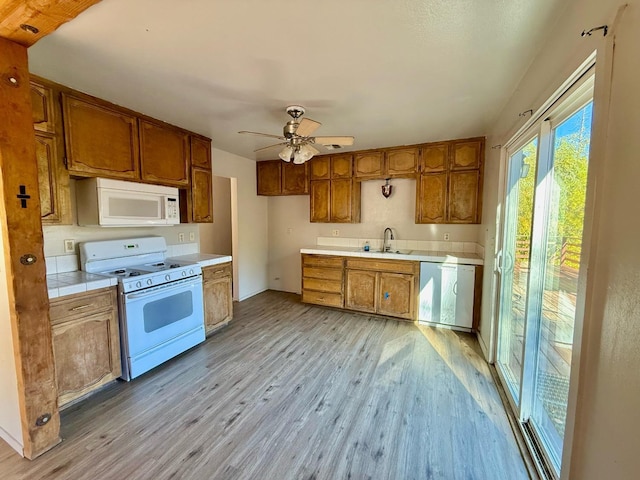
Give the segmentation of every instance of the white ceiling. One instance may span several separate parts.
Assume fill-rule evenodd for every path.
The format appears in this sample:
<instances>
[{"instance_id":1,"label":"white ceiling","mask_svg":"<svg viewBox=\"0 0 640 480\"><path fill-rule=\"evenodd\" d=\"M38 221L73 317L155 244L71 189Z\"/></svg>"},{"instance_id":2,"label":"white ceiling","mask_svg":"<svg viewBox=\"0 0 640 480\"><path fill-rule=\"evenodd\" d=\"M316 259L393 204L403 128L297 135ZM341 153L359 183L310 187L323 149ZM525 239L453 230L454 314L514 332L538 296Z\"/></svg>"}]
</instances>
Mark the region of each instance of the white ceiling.
<instances>
[{"instance_id":1,"label":"white ceiling","mask_svg":"<svg viewBox=\"0 0 640 480\"><path fill-rule=\"evenodd\" d=\"M212 137L214 147L253 159L277 158L278 148L254 155L253 150L271 144L270 139L236 134L243 129L280 135L288 117L283 108L292 103L307 107L307 117L323 123L316 135L355 135L354 150L485 135L524 74L563 0L104 0L29 49L31 72L149 115Z\"/></svg>"}]
</instances>

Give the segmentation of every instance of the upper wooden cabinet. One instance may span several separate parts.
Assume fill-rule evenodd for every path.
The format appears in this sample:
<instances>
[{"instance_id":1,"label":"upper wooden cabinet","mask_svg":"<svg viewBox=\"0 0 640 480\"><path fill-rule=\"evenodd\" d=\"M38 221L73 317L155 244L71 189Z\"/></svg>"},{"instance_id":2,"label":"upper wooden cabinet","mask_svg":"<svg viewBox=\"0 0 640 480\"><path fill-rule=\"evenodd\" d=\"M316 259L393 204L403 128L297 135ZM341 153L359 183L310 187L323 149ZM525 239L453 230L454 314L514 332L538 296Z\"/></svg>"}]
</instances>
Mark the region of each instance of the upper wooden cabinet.
<instances>
[{"instance_id":1,"label":"upper wooden cabinet","mask_svg":"<svg viewBox=\"0 0 640 480\"><path fill-rule=\"evenodd\" d=\"M34 128L37 131L53 133L56 132L56 107L53 89L47 86L31 81L30 86Z\"/></svg>"},{"instance_id":2,"label":"upper wooden cabinet","mask_svg":"<svg viewBox=\"0 0 640 480\"><path fill-rule=\"evenodd\" d=\"M211 223L214 221L213 214L213 175L211 169L211 156L210 140L203 137L197 137L191 134L189 142L193 147L195 138L198 145L196 149L190 148L190 184L188 189L180 189L180 195L181 223ZM196 165L208 165L208 167L200 167ZM209 143L209 146L205 146L204 143ZM203 158L205 154L208 158Z\"/></svg>"},{"instance_id":3,"label":"upper wooden cabinet","mask_svg":"<svg viewBox=\"0 0 640 480\"><path fill-rule=\"evenodd\" d=\"M351 178L353 175L353 156L350 154L342 154L340 155L332 155L330 164L331 166L331 179L346 178Z\"/></svg>"},{"instance_id":4,"label":"upper wooden cabinet","mask_svg":"<svg viewBox=\"0 0 640 480\"><path fill-rule=\"evenodd\" d=\"M374 150L356 153L354 156L354 177L361 179L377 179L399 177L413 177L417 171L419 159L419 149L416 147L403 147L399 148Z\"/></svg>"},{"instance_id":5,"label":"upper wooden cabinet","mask_svg":"<svg viewBox=\"0 0 640 480\"><path fill-rule=\"evenodd\" d=\"M418 169L419 155L419 149L416 147L409 147L407 148L400 148L387 150L385 153L386 165L386 173L389 177L408 176L414 176Z\"/></svg>"},{"instance_id":6,"label":"upper wooden cabinet","mask_svg":"<svg viewBox=\"0 0 640 480\"><path fill-rule=\"evenodd\" d=\"M368 151L354 154L354 176L357 178L379 178L384 175L385 163L384 152L380 150L373 151Z\"/></svg>"},{"instance_id":7,"label":"upper wooden cabinet","mask_svg":"<svg viewBox=\"0 0 640 480\"><path fill-rule=\"evenodd\" d=\"M320 157L316 157L309 161L310 176L310 180L323 180L331 178L331 168L330 170L331 156L322 156Z\"/></svg>"},{"instance_id":8,"label":"upper wooden cabinet","mask_svg":"<svg viewBox=\"0 0 640 480\"><path fill-rule=\"evenodd\" d=\"M42 224L72 224L72 219L69 184L69 176L64 164L64 141L62 135L62 119L60 102L56 101L57 93L55 86L39 79L32 79L30 83L33 114L38 172Z\"/></svg>"},{"instance_id":9,"label":"upper wooden cabinet","mask_svg":"<svg viewBox=\"0 0 640 480\"><path fill-rule=\"evenodd\" d=\"M423 145L422 149L421 170L416 191L416 223L439 223L470 224L481 223L482 180L484 147L484 137Z\"/></svg>"},{"instance_id":10,"label":"upper wooden cabinet","mask_svg":"<svg viewBox=\"0 0 640 480\"><path fill-rule=\"evenodd\" d=\"M287 163L279 160L256 162L257 191L258 195L274 196L285 195L305 195L309 193L308 178L308 174L309 168L308 163L300 164Z\"/></svg>"},{"instance_id":11,"label":"upper wooden cabinet","mask_svg":"<svg viewBox=\"0 0 640 480\"><path fill-rule=\"evenodd\" d=\"M89 100L63 92L62 99L67 164L70 173L81 176L102 176L130 180L139 179L139 142L136 116L93 99Z\"/></svg>"},{"instance_id":12,"label":"upper wooden cabinet","mask_svg":"<svg viewBox=\"0 0 640 480\"><path fill-rule=\"evenodd\" d=\"M473 139L471 140L455 141L451 143L450 162L450 170L471 169L479 169L484 152L484 139Z\"/></svg>"},{"instance_id":13,"label":"upper wooden cabinet","mask_svg":"<svg viewBox=\"0 0 640 480\"><path fill-rule=\"evenodd\" d=\"M353 168L352 170L353 156L348 154L318 158L320 167L316 172L324 177L325 167L330 175L330 179L310 180L310 221L326 223L358 223L360 219L360 184L352 178ZM311 171L315 169L312 164Z\"/></svg>"},{"instance_id":14,"label":"upper wooden cabinet","mask_svg":"<svg viewBox=\"0 0 640 480\"><path fill-rule=\"evenodd\" d=\"M211 169L211 139L190 135L191 159L191 165L200 168Z\"/></svg>"},{"instance_id":15,"label":"upper wooden cabinet","mask_svg":"<svg viewBox=\"0 0 640 480\"><path fill-rule=\"evenodd\" d=\"M435 143L426 145L421 148L421 159L420 172L424 173L441 172L446 170L448 164L449 150L449 143Z\"/></svg>"},{"instance_id":16,"label":"upper wooden cabinet","mask_svg":"<svg viewBox=\"0 0 640 480\"><path fill-rule=\"evenodd\" d=\"M72 224L72 219L70 203L69 179L61 157L59 139L54 136L43 134L37 132L35 136L36 142L36 156L38 168L39 192L40 196L41 218L43 224Z\"/></svg>"},{"instance_id":17,"label":"upper wooden cabinet","mask_svg":"<svg viewBox=\"0 0 640 480\"><path fill-rule=\"evenodd\" d=\"M180 187L189 186L189 168L190 150L189 135L184 131L168 125L139 118L140 154L140 165L141 179L147 182Z\"/></svg>"}]
</instances>

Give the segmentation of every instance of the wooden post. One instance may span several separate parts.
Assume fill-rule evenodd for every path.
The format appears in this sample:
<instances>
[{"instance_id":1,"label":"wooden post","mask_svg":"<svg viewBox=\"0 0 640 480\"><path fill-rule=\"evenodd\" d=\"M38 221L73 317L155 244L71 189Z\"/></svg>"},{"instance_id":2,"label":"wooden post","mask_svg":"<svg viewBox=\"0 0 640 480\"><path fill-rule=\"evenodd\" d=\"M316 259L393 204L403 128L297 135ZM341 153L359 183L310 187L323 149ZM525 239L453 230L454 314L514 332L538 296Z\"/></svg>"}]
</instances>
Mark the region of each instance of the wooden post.
<instances>
[{"instance_id":1,"label":"wooden post","mask_svg":"<svg viewBox=\"0 0 640 480\"><path fill-rule=\"evenodd\" d=\"M4 261L6 268L10 314L12 328L25 457L33 459L60 442L59 431L60 425L54 367L45 263L44 259L34 130L32 120L27 52L25 46L0 38L0 169L0 219L4 241Z\"/></svg>"}]
</instances>

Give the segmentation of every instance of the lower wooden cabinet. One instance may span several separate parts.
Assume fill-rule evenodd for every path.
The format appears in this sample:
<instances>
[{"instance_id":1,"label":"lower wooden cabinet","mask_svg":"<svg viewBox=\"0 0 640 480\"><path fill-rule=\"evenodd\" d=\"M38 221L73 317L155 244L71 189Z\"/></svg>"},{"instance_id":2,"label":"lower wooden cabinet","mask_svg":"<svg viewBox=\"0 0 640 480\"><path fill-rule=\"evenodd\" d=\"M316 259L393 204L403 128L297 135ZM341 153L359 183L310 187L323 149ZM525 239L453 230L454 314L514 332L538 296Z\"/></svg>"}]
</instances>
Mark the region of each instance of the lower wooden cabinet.
<instances>
[{"instance_id":1,"label":"lower wooden cabinet","mask_svg":"<svg viewBox=\"0 0 640 480\"><path fill-rule=\"evenodd\" d=\"M53 347L59 407L64 405L119 377L121 373L120 344L119 329L115 286L103 289L58 298L50 302L50 314L52 326Z\"/></svg>"},{"instance_id":2,"label":"lower wooden cabinet","mask_svg":"<svg viewBox=\"0 0 640 480\"><path fill-rule=\"evenodd\" d=\"M302 254L302 302L341 308L344 306L343 287L344 258L340 257L318 255L306 255Z\"/></svg>"},{"instance_id":3,"label":"lower wooden cabinet","mask_svg":"<svg viewBox=\"0 0 640 480\"><path fill-rule=\"evenodd\" d=\"M232 264L231 262L202 268L203 274L203 289L204 303L205 329L207 336L229 323L233 316L232 283Z\"/></svg>"},{"instance_id":4,"label":"lower wooden cabinet","mask_svg":"<svg viewBox=\"0 0 640 480\"><path fill-rule=\"evenodd\" d=\"M348 258L346 264L345 308L362 312L373 313L412 320L415 320L416 304L416 294L419 277L419 262L405 261L392 261L372 259Z\"/></svg>"},{"instance_id":5,"label":"lower wooden cabinet","mask_svg":"<svg viewBox=\"0 0 640 480\"><path fill-rule=\"evenodd\" d=\"M302 302L348 309L361 312L378 314L412 320L416 319L417 295L419 276L419 262L360 258L302 254Z\"/></svg>"}]
</instances>

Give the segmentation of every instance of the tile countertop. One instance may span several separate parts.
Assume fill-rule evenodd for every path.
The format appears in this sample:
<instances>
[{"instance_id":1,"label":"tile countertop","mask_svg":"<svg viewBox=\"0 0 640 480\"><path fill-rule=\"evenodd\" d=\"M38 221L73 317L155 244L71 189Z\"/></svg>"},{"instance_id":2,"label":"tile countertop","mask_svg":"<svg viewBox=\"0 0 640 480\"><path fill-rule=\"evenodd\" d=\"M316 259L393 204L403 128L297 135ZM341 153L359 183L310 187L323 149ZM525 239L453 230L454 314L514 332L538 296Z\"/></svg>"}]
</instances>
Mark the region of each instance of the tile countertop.
<instances>
[{"instance_id":1,"label":"tile countertop","mask_svg":"<svg viewBox=\"0 0 640 480\"><path fill-rule=\"evenodd\" d=\"M88 273L83 271L73 271L71 272L59 273L48 275L46 277L47 286L49 299L51 299L59 297L117 285L117 279L97 274Z\"/></svg>"},{"instance_id":2,"label":"tile countertop","mask_svg":"<svg viewBox=\"0 0 640 480\"><path fill-rule=\"evenodd\" d=\"M194 262L199 263L201 267L211 266L229 262L233 261L232 260L232 256L228 255L221 255L211 254L198 253L194 254L191 254L173 257L166 260L170 260Z\"/></svg>"},{"instance_id":3,"label":"tile countertop","mask_svg":"<svg viewBox=\"0 0 640 480\"><path fill-rule=\"evenodd\" d=\"M361 248L349 247L317 246L313 247L300 249L300 254L335 255L365 258L387 259L417 261L428 262L464 264L469 265L483 265L483 260L477 253L457 252L425 251L417 250L400 250L407 253L375 252L364 252Z\"/></svg>"}]
</instances>

